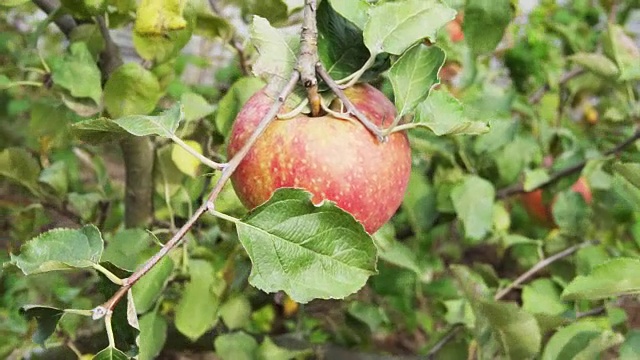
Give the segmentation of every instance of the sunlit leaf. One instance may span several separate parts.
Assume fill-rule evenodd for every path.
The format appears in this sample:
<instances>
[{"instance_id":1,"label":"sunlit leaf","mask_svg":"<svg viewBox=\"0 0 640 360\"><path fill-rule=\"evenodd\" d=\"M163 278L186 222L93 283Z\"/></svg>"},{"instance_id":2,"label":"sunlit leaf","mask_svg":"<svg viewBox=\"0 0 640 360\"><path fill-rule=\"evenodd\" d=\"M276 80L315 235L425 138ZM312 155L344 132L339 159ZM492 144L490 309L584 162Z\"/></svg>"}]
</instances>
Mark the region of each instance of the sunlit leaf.
<instances>
[{"instance_id":1,"label":"sunlit leaf","mask_svg":"<svg viewBox=\"0 0 640 360\"><path fill-rule=\"evenodd\" d=\"M366 0L328 0L334 10L361 29L362 31L365 27L366 23L368 19L368 12L371 6Z\"/></svg>"},{"instance_id":2,"label":"sunlit leaf","mask_svg":"<svg viewBox=\"0 0 640 360\"><path fill-rule=\"evenodd\" d=\"M180 146L174 143L171 154L171 157L177 168L185 174L189 176L194 177L197 175L197 171L200 165L200 160L191 154L186 150ZM185 144L193 149L196 153L202 154L202 147L198 142L190 140L185 140Z\"/></svg>"},{"instance_id":3,"label":"sunlit leaf","mask_svg":"<svg viewBox=\"0 0 640 360\"><path fill-rule=\"evenodd\" d=\"M475 176L468 176L464 182L453 189L451 193L451 197L455 209L464 226L466 236L473 239L480 239L486 235L492 226L492 219L495 190L493 185L485 179Z\"/></svg>"},{"instance_id":4,"label":"sunlit leaf","mask_svg":"<svg viewBox=\"0 0 640 360\"><path fill-rule=\"evenodd\" d=\"M100 104L102 95L101 78L101 74L93 57L84 42L75 42L69 48L70 54L66 55L62 60L51 63L52 77L54 83L68 90L72 96L81 98L86 97L91 98L96 104Z\"/></svg>"},{"instance_id":5,"label":"sunlit leaf","mask_svg":"<svg viewBox=\"0 0 640 360\"><path fill-rule=\"evenodd\" d=\"M371 275L376 273L376 249L371 239L362 226L353 217L330 202L315 206L311 201L311 194L305 191L290 189L280 189L275 192L270 200L257 208L236 225L240 241L251 258L253 265L249 279L252 285L266 292L284 291L296 302L305 303L316 298L343 298L360 289Z\"/></svg>"},{"instance_id":6,"label":"sunlit leaf","mask_svg":"<svg viewBox=\"0 0 640 360\"><path fill-rule=\"evenodd\" d=\"M487 123L468 119L465 114L461 103L448 92L443 90L439 90L431 92L427 99L418 105L414 121L418 126L427 127L438 136L450 134L454 135L459 134L473 135L486 133L489 129Z\"/></svg>"},{"instance_id":7,"label":"sunlit leaf","mask_svg":"<svg viewBox=\"0 0 640 360\"><path fill-rule=\"evenodd\" d=\"M135 115L126 116L115 119L112 121L115 123L126 131L136 136L156 135L169 138L173 136L183 116L182 113L182 106L177 102L175 105L160 114L155 116Z\"/></svg>"},{"instance_id":8,"label":"sunlit leaf","mask_svg":"<svg viewBox=\"0 0 640 360\"><path fill-rule=\"evenodd\" d=\"M187 26L187 22L183 16L183 10L186 2L178 0L142 0L137 9L136 19L134 29L137 33L149 36L158 36L163 35L170 31L182 29Z\"/></svg>"},{"instance_id":9,"label":"sunlit leaf","mask_svg":"<svg viewBox=\"0 0 640 360\"><path fill-rule=\"evenodd\" d=\"M609 261L595 268L592 273L586 276L579 276L571 281L562 294L563 299L570 300L586 299L591 300L604 299L623 295L636 294L640 293L640 278L636 275L640 269L640 260L632 258L618 258Z\"/></svg>"},{"instance_id":10,"label":"sunlit leaf","mask_svg":"<svg viewBox=\"0 0 640 360\"><path fill-rule=\"evenodd\" d=\"M137 63L126 63L115 70L111 75L107 81L104 88L104 104L111 117L116 118L129 115L144 115L150 113L155 107L161 95L160 90L160 86L156 77L150 72Z\"/></svg>"}]
</instances>

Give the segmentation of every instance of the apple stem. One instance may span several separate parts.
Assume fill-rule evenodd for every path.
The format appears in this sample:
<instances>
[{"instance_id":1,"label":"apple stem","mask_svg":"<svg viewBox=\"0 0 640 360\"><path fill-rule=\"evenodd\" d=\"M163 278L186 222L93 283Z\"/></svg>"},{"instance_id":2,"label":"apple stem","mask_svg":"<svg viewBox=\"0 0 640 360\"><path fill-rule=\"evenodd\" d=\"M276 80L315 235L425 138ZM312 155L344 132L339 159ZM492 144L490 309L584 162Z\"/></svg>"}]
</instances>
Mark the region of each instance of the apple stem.
<instances>
[{"instance_id":1,"label":"apple stem","mask_svg":"<svg viewBox=\"0 0 640 360\"><path fill-rule=\"evenodd\" d=\"M333 80L324 67L319 61L316 65L316 69L317 73L320 77L342 102L347 111L346 112L357 118L371 133L377 137L380 142L386 142L387 138L380 129L361 112L358 110L344 93L338 84Z\"/></svg>"},{"instance_id":2,"label":"apple stem","mask_svg":"<svg viewBox=\"0 0 640 360\"><path fill-rule=\"evenodd\" d=\"M307 96L311 110L311 116L315 117L320 115L321 105L321 98L318 92L318 82L316 76L315 64L319 62L319 57L317 47L317 40L318 34L316 18L317 5L316 0L305 0L304 17L301 31L300 52L297 63L297 69L300 74L301 82L307 92Z\"/></svg>"}]
</instances>

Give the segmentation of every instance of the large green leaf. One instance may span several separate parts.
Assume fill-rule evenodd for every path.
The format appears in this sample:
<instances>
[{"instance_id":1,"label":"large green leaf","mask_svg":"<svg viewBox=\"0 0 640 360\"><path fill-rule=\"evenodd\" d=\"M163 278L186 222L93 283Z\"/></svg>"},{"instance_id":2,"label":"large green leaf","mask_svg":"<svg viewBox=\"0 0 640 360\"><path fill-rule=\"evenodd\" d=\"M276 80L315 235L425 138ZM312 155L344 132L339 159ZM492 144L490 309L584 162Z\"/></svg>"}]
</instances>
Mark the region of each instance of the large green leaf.
<instances>
[{"instance_id":1,"label":"large green leaf","mask_svg":"<svg viewBox=\"0 0 640 360\"><path fill-rule=\"evenodd\" d=\"M282 31L275 28L264 18L254 15L251 27L251 41L256 48L259 55L252 67L254 75L264 78L269 84L269 88L270 92L277 92L285 85L294 69L298 53L299 41L297 37L288 35Z\"/></svg>"},{"instance_id":2,"label":"large green leaf","mask_svg":"<svg viewBox=\"0 0 640 360\"><path fill-rule=\"evenodd\" d=\"M571 55L568 59L575 63L596 74L609 79L616 79L619 75L619 70L615 63L605 56L598 53L587 53L582 52Z\"/></svg>"},{"instance_id":3,"label":"large green leaf","mask_svg":"<svg viewBox=\"0 0 640 360\"><path fill-rule=\"evenodd\" d=\"M100 118L86 120L75 123L71 125L71 132L79 139L88 143L96 143L116 141L126 137L128 133L109 118L100 117Z\"/></svg>"},{"instance_id":4,"label":"large green leaf","mask_svg":"<svg viewBox=\"0 0 640 360\"><path fill-rule=\"evenodd\" d=\"M138 63L128 63L121 66L114 71L106 82L104 89L104 102L106 109L112 117L116 118L129 115L142 115L150 113L155 107L161 95L160 89L160 85L156 77L148 70L144 68Z\"/></svg>"},{"instance_id":5,"label":"large green leaf","mask_svg":"<svg viewBox=\"0 0 640 360\"><path fill-rule=\"evenodd\" d=\"M4 176L25 187L34 194L38 194L39 192L38 179L40 171L40 166L37 160L28 152L22 148L7 148L0 152L0 176Z\"/></svg>"},{"instance_id":6,"label":"large green leaf","mask_svg":"<svg viewBox=\"0 0 640 360\"><path fill-rule=\"evenodd\" d=\"M466 117L462 104L448 92L443 90L434 91L417 107L414 121L417 126L428 128L438 136L450 134L462 134L473 135L486 133L489 129L488 125L484 122L471 120Z\"/></svg>"},{"instance_id":7,"label":"large green leaf","mask_svg":"<svg viewBox=\"0 0 640 360\"><path fill-rule=\"evenodd\" d=\"M122 117L112 120L115 123L126 131L136 136L156 135L168 138L171 138L174 134L183 116L182 107L180 103L176 103L175 105L160 114L155 116L135 115Z\"/></svg>"},{"instance_id":8,"label":"large green leaf","mask_svg":"<svg viewBox=\"0 0 640 360\"><path fill-rule=\"evenodd\" d=\"M562 295L563 299L570 300L574 300L587 299L591 300L602 299L623 295L636 294L640 293L640 278L636 275L640 273L640 260L632 258L618 258L609 261L596 267L591 274L584 276L579 276L572 280L565 289Z\"/></svg>"},{"instance_id":9,"label":"large green leaf","mask_svg":"<svg viewBox=\"0 0 640 360\"><path fill-rule=\"evenodd\" d=\"M180 100L184 110L184 117L186 122L197 120L205 117L213 113L217 108L213 105L209 104L205 98L198 94L192 92L182 93Z\"/></svg>"},{"instance_id":10,"label":"large green leaf","mask_svg":"<svg viewBox=\"0 0 640 360\"><path fill-rule=\"evenodd\" d=\"M502 38L505 30L513 15L513 11L511 5L510 0L467 0L465 4L465 9L463 26L466 43L470 46L474 54L481 54L490 52L494 50Z\"/></svg>"},{"instance_id":11,"label":"large green leaf","mask_svg":"<svg viewBox=\"0 0 640 360\"><path fill-rule=\"evenodd\" d=\"M330 202L325 202L318 206L311 203L311 193L298 189L279 189L273 195L270 200L257 208L236 225L240 241L248 253L253 265L249 280L252 285L266 292L284 291L294 300L303 304L315 298L343 298L359 290L366 282L369 276L376 273L376 248L370 237L353 217Z\"/></svg>"},{"instance_id":12,"label":"large green leaf","mask_svg":"<svg viewBox=\"0 0 640 360\"><path fill-rule=\"evenodd\" d=\"M183 16L183 12L186 2L178 0L165 0L161 1L153 0L142 0L138 6L136 15L136 19L134 29L137 33L149 36L162 36L173 30L184 29L187 25L187 21Z\"/></svg>"},{"instance_id":13,"label":"large green leaf","mask_svg":"<svg viewBox=\"0 0 640 360\"><path fill-rule=\"evenodd\" d=\"M153 307L159 295L165 288L174 268L174 263L172 259L168 257L165 257L157 264L143 277L132 287L132 291L136 309L141 314L147 312Z\"/></svg>"},{"instance_id":14,"label":"large green leaf","mask_svg":"<svg viewBox=\"0 0 640 360\"><path fill-rule=\"evenodd\" d=\"M613 165L613 170L633 185L638 188L640 188L640 163L617 163Z\"/></svg>"},{"instance_id":15,"label":"large green leaf","mask_svg":"<svg viewBox=\"0 0 640 360\"><path fill-rule=\"evenodd\" d=\"M102 90L101 83L101 73L86 45L84 42L78 42L71 44L69 53L63 59L51 63L52 78L54 83L68 90L72 96L81 98L85 97L90 98L97 104L101 103Z\"/></svg>"},{"instance_id":16,"label":"large green leaf","mask_svg":"<svg viewBox=\"0 0 640 360\"><path fill-rule=\"evenodd\" d=\"M341 15L348 20L354 24L360 29L363 30L365 26L368 19L368 13L371 6L366 0L328 0L332 8Z\"/></svg>"},{"instance_id":17,"label":"large green leaf","mask_svg":"<svg viewBox=\"0 0 640 360\"><path fill-rule=\"evenodd\" d=\"M215 274L214 269L209 262L202 260L191 260L189 263L189 270L190 280L182 294L182 296L176 308L175 319L175 323L178 330L193 341L197 340L201 336L208 330L212 328L218 321L218 308L220 304L220 297L226 286L223 278Z\"/></svg>"},{"instance_id":18,"label":"large green leaf","mask_svg":"<svg viewBox=\"0 0 640 360\"><path fill-rule=\"evenodd\" d=\"M196 14L192 14L183 20L187 21L185 26L177 29L163 29L161 35L157 34L143 33L136 30L133 33L133 43L137 53L145 60L153 61L157 64L165 63L175 58L189 41L196 25ZM163 3L161 2L153 1L156 3Z\"/></svg>"},{"instance_id":19,"label":"large green leaf","mask_svg":"<svg viewBox=\"0 0 640 360\"><path fill-rule=\"evenodd\" d=\"M25 243L21 248L19 256L11 254L11 262L22 270L23 274L28 275L51 271L91 267L99 262L103 249L103 240L99 231L94 225L87 225L79 229L54 229L41 234Z\"/></svg>"},{"instance_id":20,"label":"large green leaf","mask_svg":"<svg viewBox=\"0 0 640 360\"><path fill-rule=\"evenodd\" d=\"M221 360L253 360L257 358L255 354L258 348L258 343L253 337L243 332L236 332L234 333L224 334L217 337L214 342L216 354Z\"/></svg>"},{"instance_id":21,"label":"large green leaf","mask_svg":"<svg viewBox=\"0 0 640 360\"><path fill-rule=\"evenodd\" d=\"M603 327L591 319L584 319L559 329L548 341L541 358L543 360L584 359L592 359L597 358L600 353L610 347L620 343L623 339L621 335L615 333Z\"/></svg>"},{"instance_id":22,"label":"large green leaf","mask_svg":"<svg viewBox=\"0 0 640 360\"><path fill-rule=\"evenodd\" d=\"M435 40L436 31L454 18L457 12L436 0L407 0L399 2L386 2L372 8L369 12L369 17L364 29L364 43L372 54L376 55L384 52L399 55L412 45L424 38Z\"/></svg>"},{"instance_id":23,"label":"large green leaf","mask_svg":"<svg viewBox=\"0 0 640 360\"><path fill-rule=\"evenodd\" d=\"M163 316L160 315L156 312L151 312L141 317L139 322L140 330L140 347L139 360L151 360L156 359L163 347L167 337L167 330L168 326L166 321Z\"/></svg>"},{"instance_id":24,"label":"large green leaf","mask_svg":"<svg viewBox=\"0 0 640 360\"><path fill-rule=\"evenodd\" d=\"M395 104L398 111L398 116L403 116L413 111L419 103L423 101L427 97L434 86L439 83L438 73L445 60L445 54L443 50L436 46L426 46L422 44L418 44L407 51L394 63L389 71L389 76L394 92Z\"/></svg>"},{"instance_id":25,"label":"large green leaf","mask_svg":"<svg viewBox=\"0 0 640 360\"><path fill-rule=\"evenodd\" d=\"M477 176L467 176L464 182L454 188L451 192L451 197L456 213L463 223L466 236L473 239L480 239L486 235L492 226L492 219L495 191L494 186L486 180Z\"/></svg>"},{"instance_id":26,"label":"large green leaf","mask_svg":"<svg viewBox=\"0 0 640 360\"><path fill-rule=\"evenodd\" d=\"M121 351L117 349L112 347L109 347L104 349L95 355L92 359L93 360L129 360L129 358L126 354Z\"/></svg>"},{"instance_id":27,"label":"large green leaf","mask_svg":"<svg viewBox=\"0 0 640 360\"><path fill-rule=\"evenodd\" d=\"M63 310L51 307L32 305L27 305L20 308L20 314L28 320L36 318L37 324L37 328L32 337L34 342L44 347L46 339L52 335L56 328L58 322L64 314Z\"/></svg>"}]
</instances>

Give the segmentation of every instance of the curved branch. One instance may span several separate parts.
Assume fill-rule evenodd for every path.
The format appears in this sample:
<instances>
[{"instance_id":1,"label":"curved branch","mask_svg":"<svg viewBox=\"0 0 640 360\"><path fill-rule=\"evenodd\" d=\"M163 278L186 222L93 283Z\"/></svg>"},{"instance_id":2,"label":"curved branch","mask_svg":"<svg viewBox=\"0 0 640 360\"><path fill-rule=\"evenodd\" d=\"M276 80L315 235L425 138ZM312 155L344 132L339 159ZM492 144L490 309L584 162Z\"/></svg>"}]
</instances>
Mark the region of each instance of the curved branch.
<instances>
[{"instance_id":1,"label":"curved branch","mask_svg":"<svg viewBox=\"0 0 640 360\"><path fill-rule=\"evenodd\" d=\"M69 37L72 30L77 27L76 21L70 15L66 14L64 15L56 16L53 20L56 25L65 36ZM47 14L51 14L58 10L62 4L57 0L33 0L33 3L39 8Z\"/></svg>"}]
</instances>

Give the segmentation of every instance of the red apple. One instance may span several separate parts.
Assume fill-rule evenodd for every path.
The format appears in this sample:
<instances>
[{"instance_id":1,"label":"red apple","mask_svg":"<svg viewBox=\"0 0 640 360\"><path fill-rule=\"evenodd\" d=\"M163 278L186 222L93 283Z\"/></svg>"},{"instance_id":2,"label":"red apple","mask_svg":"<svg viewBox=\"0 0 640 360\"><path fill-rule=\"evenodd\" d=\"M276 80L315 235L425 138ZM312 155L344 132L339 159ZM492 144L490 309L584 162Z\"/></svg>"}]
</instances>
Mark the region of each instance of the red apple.
<instances>
[{"instance_id":1,"label":"red apple","mask_svg":"<svg viewBox=\"0 0 640 360\"><path fill-rule=\"evenodd\" d=\"M464 16L462 12L459 12L455 19L447 23L445 27L451 41L454 42L460 42L464 40L464 33L462 27Z\"/></svg>"},{"instance_id":2,"label":"red apple","mask_svg":"<svg viewBox=\"0 0 640 360\"><path fill-rule=\"evenodd\" d=\"M391 134L387 142L382 143L357 121L348 121L329 116L311 117L301 114L291 120L277 120L271 123L249 152L231 178L235 190L244 205L251 209L267 201L276 189L286 187L303 188L313 194L313 202L317 204L325 200L333 201L363 224L367 232L373 233L391 218L402 202L408 181L411 167L411 152L406 134L400 132ZM228 149L228 156L236 154L253 132L261 119L271 106L273 99L262 90L249 99L239 113L233 126ZM396 115L395 107L380 91L369 85L357 85L344 91L356 107L378 126L388 126Z\"/></svg>"}]
</instances>

